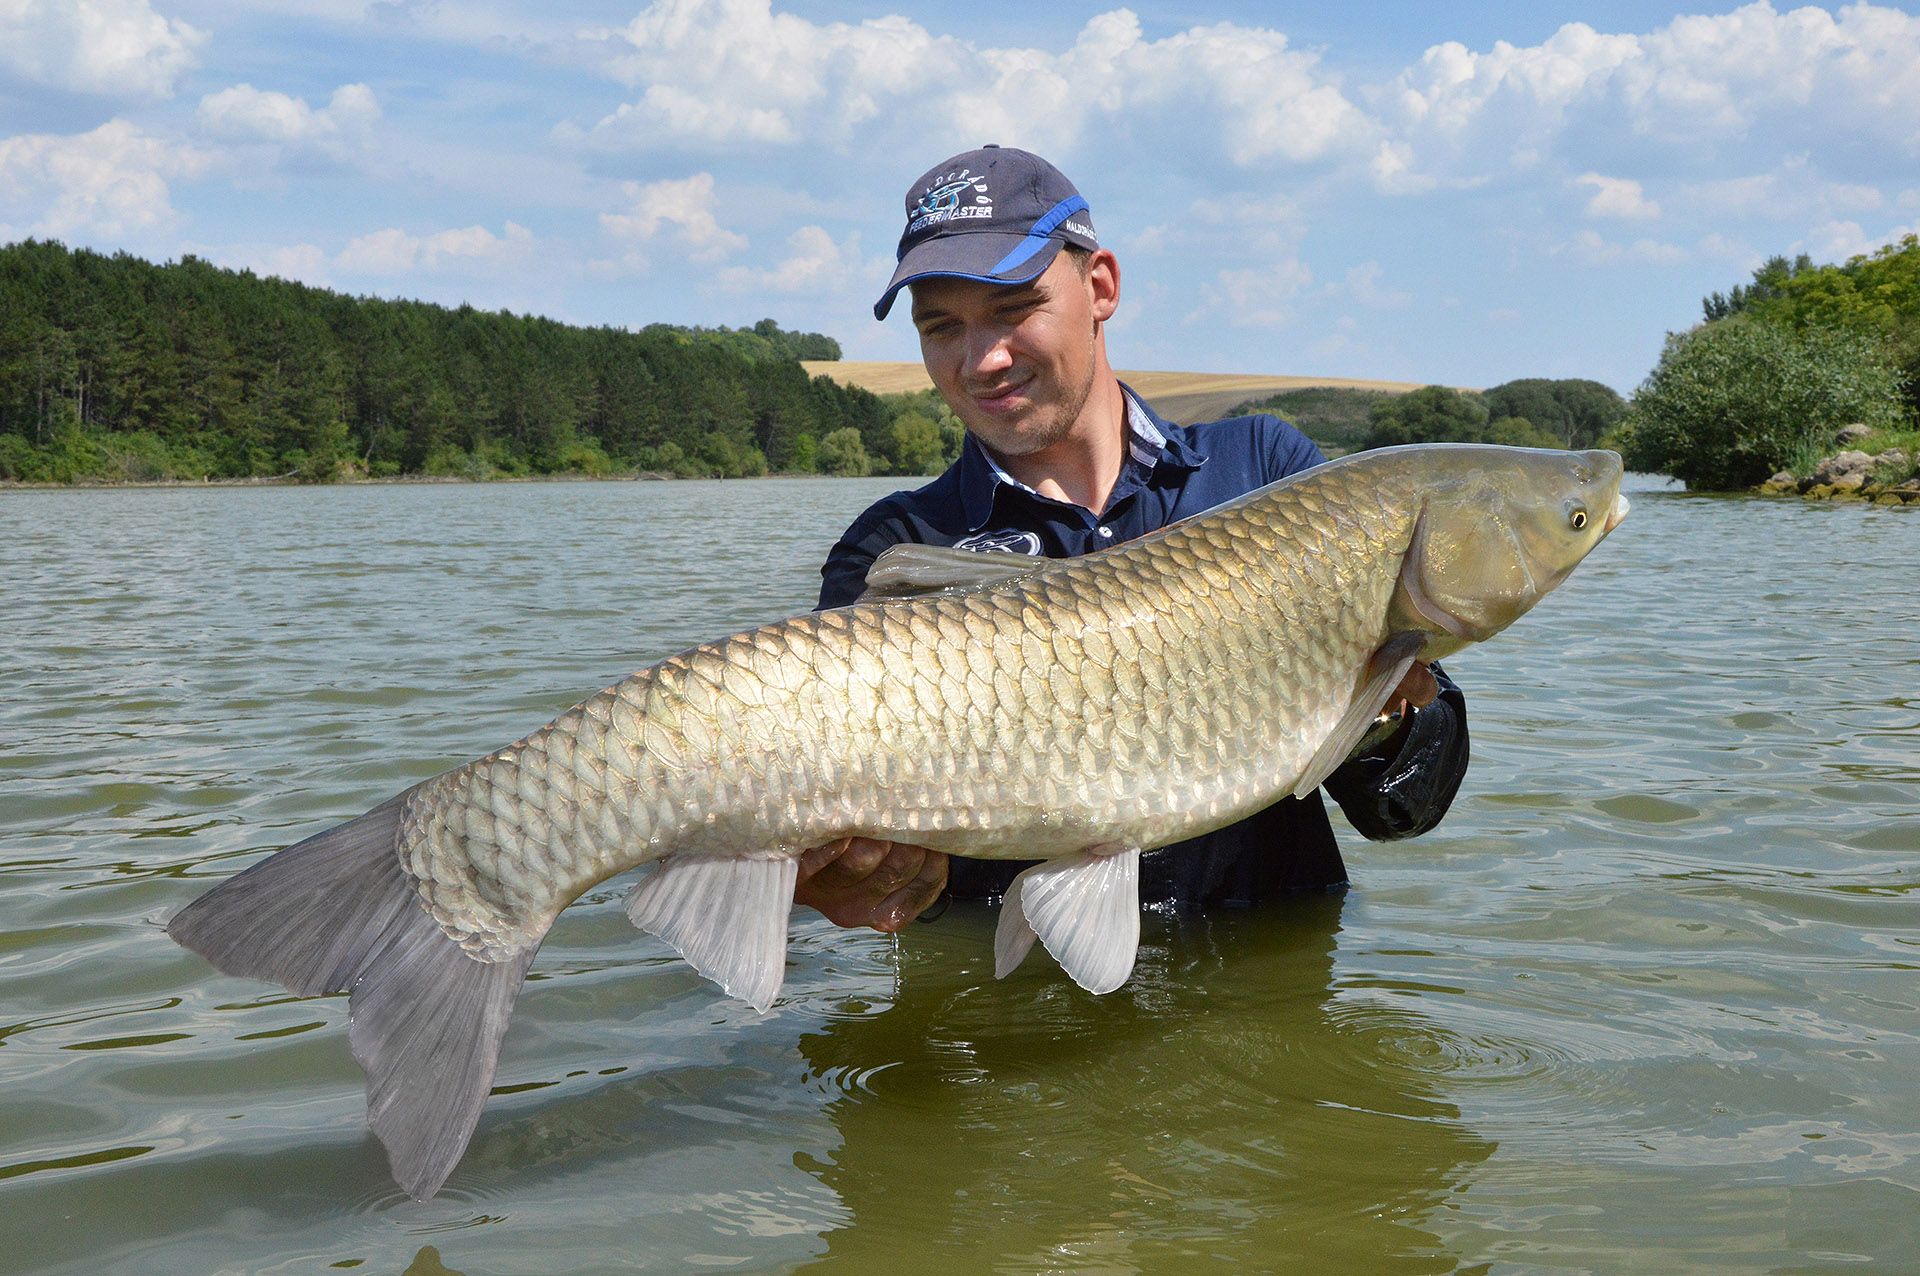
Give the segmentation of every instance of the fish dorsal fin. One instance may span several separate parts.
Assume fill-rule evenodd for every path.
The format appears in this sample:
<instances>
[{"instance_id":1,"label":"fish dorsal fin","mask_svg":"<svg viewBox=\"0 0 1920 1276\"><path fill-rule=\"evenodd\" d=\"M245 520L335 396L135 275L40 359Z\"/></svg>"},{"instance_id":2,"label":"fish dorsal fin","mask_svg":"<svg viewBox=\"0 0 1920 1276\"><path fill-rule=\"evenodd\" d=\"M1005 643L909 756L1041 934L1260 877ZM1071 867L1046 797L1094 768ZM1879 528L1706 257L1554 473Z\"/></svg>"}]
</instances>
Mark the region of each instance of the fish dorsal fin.
<instances>
[{"instance_id":1,"label":"fish dorsal fin","mask_svg":"<svg viewBox=\"0 0 1920 1276\"><path fill-rule=\"evenodd\" d=\"M1131 974L1139 944L1139 848L1129 848L1112 854L1090 849L1033 866L1017 875L1005 896L995 942L996 978L1004 978L1020 965L1037 937L1078 985L1097 995L1119 988Z\"/></svg>"},{"instance_id":2,"label":"fish dorsal fin","mask_svg":"<svg viewBox=\"0 0 1920 1276\"><path fill-rule=\"evenodd\" d=\"M1345 761L1371 726L1427 641L1424 633L1404 632L1393 635L1375 652L1359 675L1356 690L1345 713L1311 760L1292 792L1293 797L1304 797L1319 787L1335 769Z\"/></svg>"},{"instance_id":3,"label":"fish dorsal fin","mask_svg":"<svg viewBox=\"0 0 1920 1276\"><path fill-rule=\"evenodd\" d=\"M866 589L858 602L907 598L953 589L990 584L1019 577L1045 565L1049 559L1019 553L957 549L904 542L888 548L875 559L865 578Z\"/></svg>"},{"instance_id":4,"label":"fish dorsal fin","mask_svg":"<svg viewBox=\"0 0 1920 1276\"><path fill-rule=\"evenodd\" d=\"M719 984L728 993L763 1013L770 1008L783 983L788 931L798 867L796 858L698 858L668 858L632 889L625 904L634 925L669 942L696 971Z\"/></svg>"}]
</instances>

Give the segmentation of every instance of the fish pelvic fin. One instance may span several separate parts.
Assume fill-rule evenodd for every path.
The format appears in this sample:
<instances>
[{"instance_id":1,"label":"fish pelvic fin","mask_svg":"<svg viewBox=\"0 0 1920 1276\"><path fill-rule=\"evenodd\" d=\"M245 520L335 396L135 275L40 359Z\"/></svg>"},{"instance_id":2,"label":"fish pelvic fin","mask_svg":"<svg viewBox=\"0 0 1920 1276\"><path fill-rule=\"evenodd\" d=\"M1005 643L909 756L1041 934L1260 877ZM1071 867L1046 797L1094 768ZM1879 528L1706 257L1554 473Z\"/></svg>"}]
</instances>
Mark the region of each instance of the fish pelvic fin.
<instances>
[{"instance_id":1,"label":"fish pelvic fin","mask_svg":"<svg viewBox=\"0 0 1920 1276\"><path fill-rule=\"evenodd\" d=\"M301 994L349 992L351 1050L366 1072L369 1121L387 1151L394 1178L414 1199L435 1195L465 1152L491 1087L499 1046L536 945L494 963L471 956L427 913L402 865L397 844L410 790L350 822L280 851L209 891L177 914L167 927L169 936L229 974L274 980Z\"/></svg>"},{"instance_id":2,"label":"fish pelvic fin","mask_svg":"<svg viewBox=\"0 0 1920 1276\"><path fill-rule=\"evenodd\" d=\"M1392 693L1427 643L1426 634L1411 631L1394 634L1375 652L1357 676L1355 691L1343 716L1309 762L1306 769L1290 793L1294 798L1310 795L1349 757L1385 706Z\"/></svg>"},{"instance_id":3,"label":"fish pelvic fin","mask_svg":"<svg viewBox=\"0 0 1920 1276\"><path fill-rule=\"evenodd\" d=\"M1116 990L1130 977L1137 953L1140 933L1139 878L1140 849L1093 848L1030 867L1017 875L1005 896L995 940L996 978L1004 978L1019 966L1037 937L1076 983L1097 995Z\"/></svg>"},{"instance_id":4,"label":"fish pelvic fin","mask_svg":"<svg viewBox=\"0 0 1920 1276\"><path fill-rule=\"evenodd\" d=\"M770 1009L784 981L789 922L798 870L798 858L784 857L672 857L663 861L631 890L625 906L634 925L667 941L702 975L719 984L723 990L763 1013Z\"/></svg>"}]
</instances>

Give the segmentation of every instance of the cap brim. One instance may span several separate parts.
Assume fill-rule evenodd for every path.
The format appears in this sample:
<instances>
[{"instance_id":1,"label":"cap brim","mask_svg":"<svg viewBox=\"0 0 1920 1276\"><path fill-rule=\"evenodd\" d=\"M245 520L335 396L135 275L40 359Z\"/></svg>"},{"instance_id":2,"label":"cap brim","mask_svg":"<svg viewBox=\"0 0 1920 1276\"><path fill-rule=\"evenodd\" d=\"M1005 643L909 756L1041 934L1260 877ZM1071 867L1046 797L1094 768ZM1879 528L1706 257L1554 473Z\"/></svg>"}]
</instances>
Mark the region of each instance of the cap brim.
<instances>
[{"instance_id":1,"label":"cap brim","mask_svg":"<svg viewBox=\"0 0 1920 1276\"><path fill-rule=\"evenodd\" d=\"M930 278L958 278L993 284L1010 285L1030 282L1044 272L1064 245L1061 239L1006 232L976 232L940 236L915 246L902 257L887 288L874 307L875 318L884 321L899 290L919 280ZM997 274L993 269L1010 259L1015 259ZM1037 238L1040 243L1029 252L1024 252Z\"/></svg>"}]
</instances>

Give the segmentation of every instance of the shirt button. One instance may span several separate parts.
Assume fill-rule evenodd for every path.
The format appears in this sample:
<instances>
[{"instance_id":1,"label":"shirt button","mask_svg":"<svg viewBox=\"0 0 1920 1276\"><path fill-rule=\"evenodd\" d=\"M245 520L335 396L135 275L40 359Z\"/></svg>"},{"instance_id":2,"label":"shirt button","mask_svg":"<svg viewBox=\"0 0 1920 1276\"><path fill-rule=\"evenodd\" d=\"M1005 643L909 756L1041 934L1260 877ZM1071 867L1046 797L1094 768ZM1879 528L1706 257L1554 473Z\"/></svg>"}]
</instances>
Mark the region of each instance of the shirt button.
<instances>
[{"instance_id":1,"label":"shirt button","mask_svg":"<svg viewBox=\"0 0 1920 1276\"><path fill-rule=\"evenodd\" d=\"M1110 538L1113 534L1112 529L1108 526L1103 525L1098 528L1098 534L1104 538Z\"/></svg>"}]
</instances>

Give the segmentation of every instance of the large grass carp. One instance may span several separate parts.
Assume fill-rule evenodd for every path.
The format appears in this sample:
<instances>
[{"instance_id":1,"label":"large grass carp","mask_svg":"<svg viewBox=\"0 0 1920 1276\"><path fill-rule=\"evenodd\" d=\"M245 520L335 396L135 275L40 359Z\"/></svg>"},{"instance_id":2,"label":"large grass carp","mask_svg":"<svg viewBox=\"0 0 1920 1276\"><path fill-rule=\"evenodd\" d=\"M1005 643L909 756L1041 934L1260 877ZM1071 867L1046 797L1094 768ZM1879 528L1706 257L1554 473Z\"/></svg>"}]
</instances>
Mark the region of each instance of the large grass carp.
<instances>
[{"instance_id":1,"label":"large grass carp","mask_svg":"<svg viewBox=\"0 0 1920 1276\"><path fill-rule=\"evenodd\" d=\"M1130 974L1139 937L1139 852L1230 824L1289 794L1309 794L1354 749L1410 665L1492 637L1560 583L1625 514L1617 455L1440 444L1363 453L1326 464L1129 543L1069 561L899 545L876 560L861 602L754 628L674 655L598 693L520 741L409 789L355 820L276 853L197 899L172 920L169 935L228 973L273 979L302 994L350 991L351 1047L368 1074L369 1115L400 1184L417 1198L433 1195L463 1153L490 1088L500 1041L528 965L558 913L588 888L630 867L652 865L627 900L629 915L730 992L764 1011L780 989L799 852L850 834L913 843L965 856L1041 860L1009 889L996 939L997 974L1009 974L1038 938L1076 980L1095 993L1117 988Z\"/></svg>"}]
</instances>

